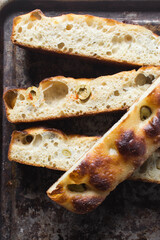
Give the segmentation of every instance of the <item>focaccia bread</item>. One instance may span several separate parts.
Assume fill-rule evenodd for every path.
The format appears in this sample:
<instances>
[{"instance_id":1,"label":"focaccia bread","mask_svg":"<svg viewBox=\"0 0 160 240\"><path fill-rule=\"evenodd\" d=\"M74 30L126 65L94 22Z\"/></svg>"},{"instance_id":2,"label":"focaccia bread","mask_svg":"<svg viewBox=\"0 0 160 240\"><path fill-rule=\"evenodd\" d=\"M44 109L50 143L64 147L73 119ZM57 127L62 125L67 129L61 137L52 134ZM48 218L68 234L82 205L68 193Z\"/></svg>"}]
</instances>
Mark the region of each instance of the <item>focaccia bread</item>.
<instances>
[{"instance_id":1,"label":"focaccia bread","mask_svg":"<svg viewBox=\"0 0 160 240\"><path fill-rule=\"evenodd\" d=\"M34 86L27 89L13 89L9 90L4 93L4 100L6 108L7 117L9 121L14 123L21 122L28 122L37 121L60 118L84 115L89 114L94 114L125 109L131 106L137 98L141 96L155 79L160 76L160 67L144 67L135 72L135 70L122 72L112 75L99 77L95 79L79 79L67 78L60 76L43 80L40 84L38 88Z\"/></svg>"},{"instance_id":2,"label":"focaccia bread","mask_svg":"<svg viewBox=\"0 0 160 240\"><path fill-rule=\"evenodd\" d=\"M13 21L13 27L11 39L14 44L28 48L64 54L76 55L111 62L115 62L125 64L136 65L140 66L145 65L153 65L157 66L160 65L160 40L158 36L151 31L141 26L122 23L111 19L107 19L93 16L85 15L68 14L56 17L47 17L39 10L35 10L27 14L16 17Z\"/></svg>"},{"instance_id":3,"label":"focaccia bread","mask_svg":"<svg viewBox=\"0 0 160 240\"><path fill-rule=\"evenodd\" d=\"M39 167L44 167L52 169L66 171L70 169L80 158L83 154L90 150L100 137L98 136L93 136L67 135L60 131L55 129L35 128L30 129L26 129L22 131L13 131L9 148L8 157L9 161L15 161L24 164L31 165ZM145 163L133 173L130 179L135 180L139 180L157 183L160 183L160 149L153 153Z\"/></svg>"},{"instance_id":4,"label":"focaccia bread","mask_svg":"<svg viewBox=\"0 0 160 240\"><path fill-rule=\"evenodd\" d=\"M117 185L129 177L133 172L135 170L142 165L153 152L160 147L160 78L158 78L150 87L120 120L86 153L80 158L78 162L73 165L61 178L48 189L47 194L51 199L69 210L79 214L86 213L94 209L103 202L103 201L110 192L115 189Z\"/></svg>"},{"instance_id":5,"label":"focaccia bread","mask_svg":"<svg viewBox=\"0 0 160 240\"><path fill-rule=\"evenodd\" d=\"M25 164L30 165L49 168L54 169L65 171L69 169L79 158L93 146L100 137L97 136L93 137L77 135L67 135L58 130L54 129L36 128L30 128L32 129L27 129L23 131L14 131L12 134L11 142L9 147L8 158L10 161L14 161Z\"/></svg>"}]
</instances>

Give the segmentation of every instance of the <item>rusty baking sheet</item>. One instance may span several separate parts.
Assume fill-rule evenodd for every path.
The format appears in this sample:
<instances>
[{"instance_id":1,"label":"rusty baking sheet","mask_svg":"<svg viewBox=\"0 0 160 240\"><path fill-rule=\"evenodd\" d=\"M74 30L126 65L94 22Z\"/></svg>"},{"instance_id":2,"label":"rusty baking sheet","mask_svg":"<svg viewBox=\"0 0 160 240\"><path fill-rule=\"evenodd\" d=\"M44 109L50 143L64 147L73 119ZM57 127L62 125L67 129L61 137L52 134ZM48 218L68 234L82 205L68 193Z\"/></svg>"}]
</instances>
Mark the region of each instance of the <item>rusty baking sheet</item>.
<instances>
[{"instance_id":1,"label":"rusty baking sheet","mask_svg":"<svg viewBox=\"0 0 160 240\"><path fill-rule=\"evenodd\" d=\"M86 215L79 216L70 212L55 204L47 197L45 192L50 186L62 173L57 171L27 166L9 162L7 158L8 145L10 140L11 132L15 129L21 129L39 125L52 127L60 129L68 133L75 133L93 135L103 134L108 129L123 115L123 112L111 114L102 114L95 116L68 119L39 123L15 125L8 122L5 115L4 106L0 111L1 131L0 135L1 141L1 156L0 205L1 209L0 228L0 234L2 240L70 240L91 240L160 240L160 186L155 184L147 183L126 181L118 186L116 190L112 192L103 204L94 211ZM54 16L72 12L74 13L89 14L115 19L126 22L144 25L151 29L156 33L160 35L160 1L63 1L20 1L9 1L2 9L0 13L0 60L1 72L0 93L2 98L2 89L9 86L23 87L27 87L31 85L37 85L43 78L57 75L61 75L75 77L96 77L100 75L117 72L124 69L115 67L104 63L77 58L33 52L13 46L10 39L13 18L18 15L26 13L39 7L47 16Z\"/></svg>"}]
</instances>

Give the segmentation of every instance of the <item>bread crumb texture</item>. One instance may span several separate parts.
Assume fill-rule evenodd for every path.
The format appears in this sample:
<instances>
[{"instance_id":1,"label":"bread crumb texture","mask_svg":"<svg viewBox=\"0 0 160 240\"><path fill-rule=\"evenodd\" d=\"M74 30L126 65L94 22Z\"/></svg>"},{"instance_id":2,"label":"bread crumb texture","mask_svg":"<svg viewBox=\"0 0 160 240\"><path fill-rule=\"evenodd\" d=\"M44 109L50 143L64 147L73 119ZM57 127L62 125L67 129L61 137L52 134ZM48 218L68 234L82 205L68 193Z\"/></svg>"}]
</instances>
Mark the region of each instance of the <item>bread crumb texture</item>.
<instances>
[{"instance_id":1,"label":"bread crumb texture","mask_svg":"<svg viewBox=\"0 0 160 240\"><path fill-rule=\"evenodd\" d=\"M12 39L13 43L33 48L38 48L49 51L83 56L111 61L124 62L137 65L160 65L160 38L151 31L141 26L121 23L117 21L93 16L85 15L68 14L56 17L46 17L40 10L36 10L27 14L19 16L14 19L13 26Z\"/></svg>"},{"instance_id":2,"label":"bread crumb texture","mask_svg":"<svg viewBox=\"0 0 160 240\"><path fill-rule=\"evenodd\" d=\"M38 87L33 86L26 89L15 89L9 90L4 93L4 98L8 120L12 122L21 122L38 121L42 120L66 117L76 116L88 114L93 114L103 112L126 109L131 106L135 101L138 98L143 94L155 79L160 76L160 67L144 67L135 72L135 70L123 72L113 75L99 77L95 79L79 79L67 78L60 76L43 80Z\"/></svg>"},{"instance_id":3,"label":"bread crumb texture","mask_svg":"<svg viewBox=\"0 0 160 240\"><path fill-rule=\"evenodd\" d=\"M99 137L92 137L80 136L76 135L68 136L56 130L49 130L41 128L36 128L18 132L20 131L13 131L11 143L9 148L9 152L8 156L10 161L16 161L24 164L37 166L44 167L66 171L85 153L94 145Z\"/></svg>"}]
</instances>

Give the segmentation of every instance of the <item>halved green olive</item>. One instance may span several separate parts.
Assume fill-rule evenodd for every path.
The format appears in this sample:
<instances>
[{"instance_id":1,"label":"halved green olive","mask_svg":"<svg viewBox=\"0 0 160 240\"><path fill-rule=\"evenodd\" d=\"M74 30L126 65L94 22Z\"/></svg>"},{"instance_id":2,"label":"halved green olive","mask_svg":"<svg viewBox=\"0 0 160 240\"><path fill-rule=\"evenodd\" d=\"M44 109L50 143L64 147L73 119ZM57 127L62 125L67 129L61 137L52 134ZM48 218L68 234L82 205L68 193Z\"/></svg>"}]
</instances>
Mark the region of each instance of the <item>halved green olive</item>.
<instances>
[{"instance_id":1,"label":"halved green olive","mask_svg":"<svg viewBox=\"0 0 160 240\"><path fill-rule=\"evenodd\" d=\"M70 184L68 185L68 189L73 192L83 192L87 189L86 184L82 183L83 184Z\"/></svg>"},{"instance_id":2,"label":"halved green olive","mask_svg":"<svg viewBox=\"0 0 160 240\"><path fill-rule=\"evenodd\" d=\"M151 109L147 106L142 106L140 109L140 119L143 121L150 117L152 113Z\"/></svg>"},{"instance_id":3,"label":"halved green olive","mask_svg":"<svg viewBox=\"0 0 160 240\"><path fill-rule=\"evenodd\" d=\"M83 101L88 99L90 97L91 93L90 87L85 85L86 84L81 84L83 85L78 86L76 90L77 94L79 99Z\"/></svg>"},{"instance_id":4,"label":"halved green olive","mask_svg":"<svg viewBox=\"0 0 160 240\"><path fill-rule=\"evenodd\" d=\"M67 157L70 157L71 156L71 152L67 149L63 149L62 152L63 155Z\"/></svg>"}]
</instances>

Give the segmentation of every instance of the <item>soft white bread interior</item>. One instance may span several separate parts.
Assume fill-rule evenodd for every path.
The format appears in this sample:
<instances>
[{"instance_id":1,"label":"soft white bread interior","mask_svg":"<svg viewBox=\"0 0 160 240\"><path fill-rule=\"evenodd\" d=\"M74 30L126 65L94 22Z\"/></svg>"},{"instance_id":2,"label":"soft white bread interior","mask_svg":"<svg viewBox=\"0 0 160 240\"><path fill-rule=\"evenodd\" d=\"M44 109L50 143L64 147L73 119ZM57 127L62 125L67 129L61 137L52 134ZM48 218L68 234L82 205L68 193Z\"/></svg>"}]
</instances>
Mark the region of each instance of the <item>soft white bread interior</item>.
<instances>
[{"instance_id":1,"label":"soft white bread interior","mask_svg":"<svg viewBox=\"0 0 160 240\"><path fill-rule=\"evenodd\" d=\"M160 76L160 67L144 67L135 72L135 70L122 72L113 75L100 77L93 79L79 79L67 78L60 76L47 79L41 82L38 88L34 86L27 89L13 89L9 90L4 93L4 100L6 108L7 117L9 121L14 123L19 122L25 122L38 121L50 119L69 117L90 114L96 114L102 112L106 112L125 109L131 106L137 98L141 96L155 79Z\"/></svg>"},{"instance_id":2,"label":"soft white bread interior","mask_svg":"<svg viewBox=\"0 0 160 240\"><path fill-rule=\"evenodd\" d=\"M154 152L142 166L136 170L130 178L132 180L140 180L148 182L152 182L155 183L160 184L160 149L158 149L158 150Z\"/></svg>"},{"instance_id":3,"label":"soft white bread interior","mask_svg":"<svg viewBox=\"0 0 160 240\"><path fill-rule=\"evenodd\" d=\"M132 105L128 112L99 140L96 143L89 151L85 154L65 173L62 176L58 181L51 186L47 192L48 195L51 199L69 210L79 214L86 213L94 209L103 202L103 201L117 185L126 179L139 167L147 160L149 156L155 152L160 146L160 78L158 78L139 99L136 103Z\"/></svg>"},{"instance_id":4,"label":"soft white bread interior","mask_svg":"<svg viewBox=\"0 0 160 240\"><path fill-rule=\"evenodd\" d=\"M141 26L121 23L115 20L86 15L69 14L56 17L47 17L38 9L27 14L16 17L13 22L13 29L11 38L13 43L22 46L36 49L40 49L55 52L76 55L108 61L131 64L134 65L160 65L160 40L158 36L151 31Z\"/></svg>"},{"instance_id":5,"label":"soft white bread interior","mask_svg":"<svg viewBox=\"0 0 160 240\"><path fill-rule=\"evenodd\" d=\"M100 137L97 136L93 137L84 136L76 135L67 135L55 129L35 128L27 129L23 131L14 131L12 134L11 142L9 147L8 158L10 161L14 161L25 164L30 165L49 168L54 169L66 171L85 153L93 146Z\"/></svg>"},{"instance_id":6,"label":"soft white bread interior","mask_svg":"<svg viewBox=\"0 0 160 240\"><path fill-rule=\"evenodd\" d=\"M66 171L78 161L80 157L90 149L96 142L100 137L96 136L91 137L76 135L67 135L57 130L53 129L35 128L27 129L23 131L14 131L12 134L11 142L9 147L8 158L11 161L15 161L24 164L36 166L41 167L51 168L52 169ZM130 179L135 180L139 180L151 182L160 183L160 153L158 149L156 152L152 154L146 162L139 168L134 172Z\"/></svg>"}]
</instances>

